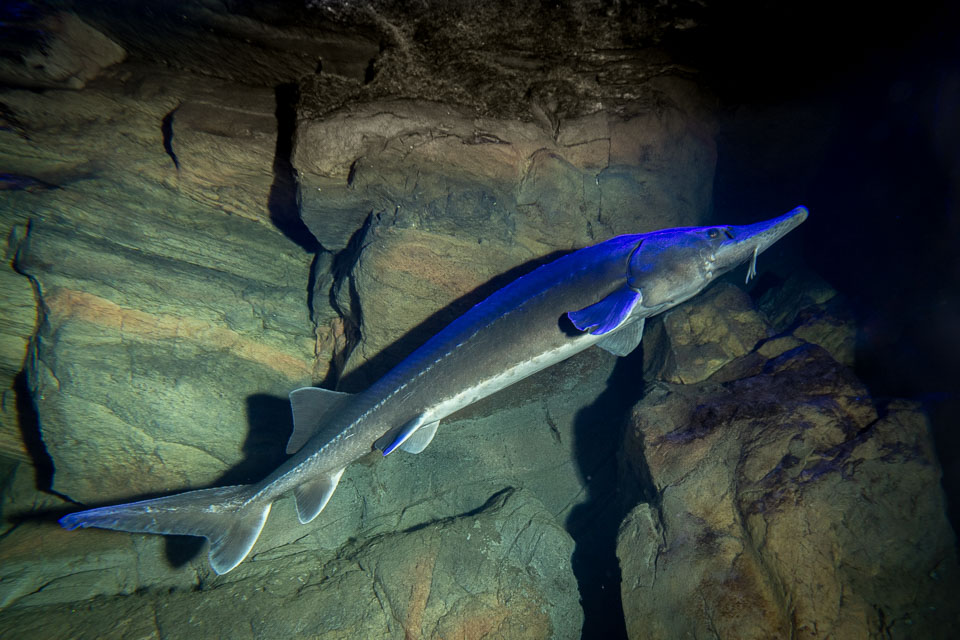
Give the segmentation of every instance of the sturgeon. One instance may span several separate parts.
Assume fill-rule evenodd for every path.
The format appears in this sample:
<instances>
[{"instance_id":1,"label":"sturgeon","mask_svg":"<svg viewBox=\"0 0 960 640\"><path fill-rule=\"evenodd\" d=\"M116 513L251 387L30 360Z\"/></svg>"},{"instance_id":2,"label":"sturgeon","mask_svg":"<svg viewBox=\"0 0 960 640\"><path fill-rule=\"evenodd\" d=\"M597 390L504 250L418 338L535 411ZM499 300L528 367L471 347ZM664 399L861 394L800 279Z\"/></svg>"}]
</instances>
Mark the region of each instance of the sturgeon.
<instances>
[{"instance_id":1,"label":"sturgeon","mask_svg":"<svg viewBox=\"0 0 960 640\"><path fill-rule=\"evenodd\" d=\"M217 575L233 570L251 551L277 498L292 490L300 523L309 523L324 509L348 465L377 448L385 457L398 448L417 455L430 444L442 419L475 402L594 345L623 357L641 342L645 320L695 296L719 276L748 261L747 282L756 274L757 256L808 218L808 210L801 206L779 217L750 225L676 228L616 237L559 258L510 283L460 316L363 392L352 395L314 387L299 388L290 394L294 428L286 449L292 456L259 483L195 490L164 497L70 513L59 520L63 528L94 527L132 532L200 536L209 539L209 562Z\"/></svg>"}]
</instances>

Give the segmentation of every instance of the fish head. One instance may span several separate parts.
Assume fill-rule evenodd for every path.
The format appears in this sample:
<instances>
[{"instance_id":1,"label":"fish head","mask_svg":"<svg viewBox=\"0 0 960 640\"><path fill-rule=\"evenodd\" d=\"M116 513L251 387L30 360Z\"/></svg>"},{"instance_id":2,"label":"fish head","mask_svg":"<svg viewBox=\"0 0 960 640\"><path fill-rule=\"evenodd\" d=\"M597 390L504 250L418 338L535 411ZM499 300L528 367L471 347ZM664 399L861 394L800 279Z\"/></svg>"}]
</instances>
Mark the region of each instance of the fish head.
<instances>
[{"instance_id":1,"label":"fish head","mask_svg":"<svg viewBox=\"0 0 960 640\"><path fill-rule=\"evenodd\" d=\"M808 212L805 207L798 207L779 217L749 225L676 228L647 234L631 255L628 270L628 286L642 294L642 306L650 316L685 301L701 291L716 278L750 260L747 281L754 275L757 255L795 228L807 218Z\"/></svg>"}]
</instances>

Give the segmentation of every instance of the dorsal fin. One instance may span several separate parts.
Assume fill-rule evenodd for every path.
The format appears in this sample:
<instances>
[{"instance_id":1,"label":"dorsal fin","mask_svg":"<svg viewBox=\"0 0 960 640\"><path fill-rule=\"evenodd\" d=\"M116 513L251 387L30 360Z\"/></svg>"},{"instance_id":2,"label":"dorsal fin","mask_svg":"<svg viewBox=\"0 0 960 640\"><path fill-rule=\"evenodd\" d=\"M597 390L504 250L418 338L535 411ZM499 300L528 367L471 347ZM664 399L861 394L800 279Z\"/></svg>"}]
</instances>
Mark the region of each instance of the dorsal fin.
<instances>
[{"instance_id":1,"label":"dorsal fin","mask_svg":"<svg viewBox=\"0 0 960 640\"><path fill-rule=\"evenodd\" d=\"M319 431L324 424L326 416L342 401L351 394L337 392L315 387L304 387L292 391L289 395L293 417L294 427L286 448L286 453L291 454L297 451L312 437Z\"/></svg>"}]
</instances>

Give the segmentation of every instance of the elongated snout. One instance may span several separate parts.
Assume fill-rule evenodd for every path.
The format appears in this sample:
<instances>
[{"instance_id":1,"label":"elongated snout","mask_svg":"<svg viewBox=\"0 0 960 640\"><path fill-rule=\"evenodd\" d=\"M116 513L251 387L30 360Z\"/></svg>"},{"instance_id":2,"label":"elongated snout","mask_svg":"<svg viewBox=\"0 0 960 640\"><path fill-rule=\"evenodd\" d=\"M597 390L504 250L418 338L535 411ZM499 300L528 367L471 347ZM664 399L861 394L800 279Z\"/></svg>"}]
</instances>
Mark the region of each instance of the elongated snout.
<instances>
[{"instance_id":1,"label":"elongated snout","mask_svg":"<svg viewBox=\"0 0 960 640\"><path fill-rule=\"evenodd\" d=\"M755 268L756 257L806 220L809 213L806 207L799 206L789 212L773 219L748 225L728 227L726 231L727 239L715 250L714 272L721 273L731 270L750 259L751 263L747 277L748 281L756 273Z\"/></svg>"}]
</instances>

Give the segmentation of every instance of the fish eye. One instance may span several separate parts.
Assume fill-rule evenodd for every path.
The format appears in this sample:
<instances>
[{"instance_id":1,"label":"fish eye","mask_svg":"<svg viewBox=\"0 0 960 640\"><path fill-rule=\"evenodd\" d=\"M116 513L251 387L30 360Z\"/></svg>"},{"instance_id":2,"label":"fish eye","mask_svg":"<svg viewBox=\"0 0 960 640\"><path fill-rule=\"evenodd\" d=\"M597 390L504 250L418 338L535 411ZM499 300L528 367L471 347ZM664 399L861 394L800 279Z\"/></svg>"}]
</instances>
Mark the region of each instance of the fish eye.
<instances>
[{"instance_id":1,"label":"fish eye","mask_svg":"<svg viewBox=\"0 0 960 640\"><path fill-rule=\"evenodd\" d=\"M716 239L719 235L719 231L715 228L711 228L708 232L708 237L711 239Z\"/></svg>"},{"instance_id":2,"label":"fish eye","mask_svg":"<svg viewBox=\"0 0 960 640\"><path fill-rule=\"evenodd\" d=\"M734 235L729 227L728 227L724 229L725 236L726 235L730 240L734 239Z\"/></svg>"}]
</instances>

